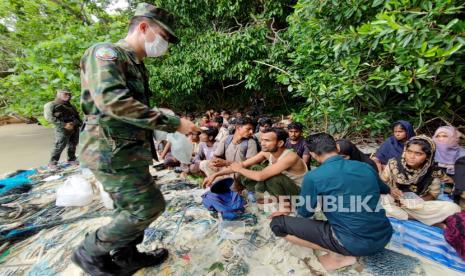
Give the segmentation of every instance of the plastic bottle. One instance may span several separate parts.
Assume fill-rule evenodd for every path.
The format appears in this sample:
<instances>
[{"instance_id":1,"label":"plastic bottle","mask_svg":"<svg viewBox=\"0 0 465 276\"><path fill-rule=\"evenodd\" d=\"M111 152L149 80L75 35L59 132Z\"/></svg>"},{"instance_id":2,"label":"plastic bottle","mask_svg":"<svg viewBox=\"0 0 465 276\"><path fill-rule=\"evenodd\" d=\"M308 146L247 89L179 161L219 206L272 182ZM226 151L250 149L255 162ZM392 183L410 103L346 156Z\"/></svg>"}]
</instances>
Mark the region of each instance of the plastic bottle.
<instances>
[{"instance_id":1,"label":"plastic bottle","mask_svg":"<svg viewBox=\"0 0 465 276\"><path fill-rule=\"evenodd\" d=\"M252 203L256 203L256 201L255 197L254 192L249 191L247 196L249 204Z\"/></svg>"}]
</instances>

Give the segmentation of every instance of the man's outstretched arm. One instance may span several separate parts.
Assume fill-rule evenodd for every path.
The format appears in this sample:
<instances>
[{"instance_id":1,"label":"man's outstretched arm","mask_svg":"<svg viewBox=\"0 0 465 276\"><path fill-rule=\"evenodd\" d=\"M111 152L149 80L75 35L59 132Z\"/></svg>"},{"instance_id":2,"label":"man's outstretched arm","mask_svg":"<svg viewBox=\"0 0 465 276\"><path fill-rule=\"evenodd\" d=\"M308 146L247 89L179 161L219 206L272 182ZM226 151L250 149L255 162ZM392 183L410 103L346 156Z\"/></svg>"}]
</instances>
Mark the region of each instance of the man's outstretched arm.
<instances>
[{"instance_id":1,"label":"man's outstretched arm","mask_svg":"<svg viewBox=\"0 0 465 276\"><path fill-rule=\"evenodd\" d=\"M250 179L257 181L263 181L280 174L284 171L293 166L297 162L300 157L296 155L288 155L274 164L268 166L260 171L256 171L247 169L245 168L250 166L247 161L243 162L245 164L235 163L231 164L230 168L235 172L239 173L244 176ZM261 163L259 162L254 164Z\"/></svg>"}]
</instances>

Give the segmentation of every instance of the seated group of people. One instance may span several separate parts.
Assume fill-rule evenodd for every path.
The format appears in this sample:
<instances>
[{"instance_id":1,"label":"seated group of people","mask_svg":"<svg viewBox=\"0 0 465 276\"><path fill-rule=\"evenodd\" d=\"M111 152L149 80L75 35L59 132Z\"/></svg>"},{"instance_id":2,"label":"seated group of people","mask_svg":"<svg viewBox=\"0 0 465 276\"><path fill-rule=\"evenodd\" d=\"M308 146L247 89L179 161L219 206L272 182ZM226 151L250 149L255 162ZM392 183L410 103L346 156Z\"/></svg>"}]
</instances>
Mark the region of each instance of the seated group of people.
<instances>
[{"instance_id":1,"label":"seated group of people","mask_svg":"<svg viewBox=\"0 0 465 276\"><path fill-rule=\"evenodd\" d=\"M198 134L191 135L191 141L198 141L198 150L193 155L192 164L186 164L189 173L200 173L205 175L204 185L208 186L218 179L228 176L235 178L234 191L246 190L254 195L260 203L266 203L265 197L279 198L280 210L272 214L270 226L274 234L298 245L329 252L318 259L327 270L333 270L356 263L355 257L373 254L383 249L389 241L393 231L387 216L403 220L413 219L428 225L444 227L443 220L461 211L459 204L465 197L465 150L459 146L459 132L451 126L439 127L432 138L422 135L415 136L412 125L404 120L393 124L393 135L384 142L371 159L348 140L335 140L331 135L324 133L310 135L306 140L302 138L303 126L298 123L291 123L285 128L273 126L273 122L268 118L259 119L256 134L254 121L247 117L233 118L225 123L221 117L216 117ZM325 215L327 221L310 219L316 211ZM310 163L312 159L321 165L310 172ZM298 216L290 216L292 209L296 208ZM224 135L217 139L222 127Z\"/></svg>"},{"instance_id":2,"label":"seated group of people","mask_svg":"<svg viewBox=\"0 0 465 276\"><path fill-rule=\"evenodd\" d=\"M391 193L383 198L383 206L386 210L388 216L404 220L409 218L417 220L428 225L436 225L444 227L441 223L449 216L460 211L465 197L465 149L459 146L459 132L453 126L442 126L437 129L432 138L424 135L415 136L412 125L405 121L398 121L393 126L393 135L386 140L378 150L374 159L380 169L380 178L391 187ZM406 193L413 194L424 200L416 206L408 206L402 202Z\"/></svg>"}]
</instances>

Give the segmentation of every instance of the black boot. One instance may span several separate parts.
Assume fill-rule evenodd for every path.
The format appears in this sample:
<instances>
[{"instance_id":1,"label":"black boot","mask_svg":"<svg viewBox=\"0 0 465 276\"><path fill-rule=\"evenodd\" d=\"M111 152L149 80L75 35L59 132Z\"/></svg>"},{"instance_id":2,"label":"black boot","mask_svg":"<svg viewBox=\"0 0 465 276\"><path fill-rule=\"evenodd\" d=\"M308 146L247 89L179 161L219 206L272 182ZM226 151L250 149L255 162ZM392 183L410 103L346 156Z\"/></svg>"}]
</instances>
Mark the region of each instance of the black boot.
<instances>
[{"instance_id":1,"label":"black boot","mask_svg":"<svg viewBox=\"0 0 465 276\"><path fill-rule=\"evenodd\" d=\"M128 246L128 247L117 250L112 253L112 258L114 263L120 267L119 275L132 275L142 268L154 266L158 265L162 263L167 259L169 254L167 249L161 248L148 252L139 252L135 246Z\"/></svg>"},{"instance_id":2,"label":"black boot","mask_svg":"<svg viewBox=\"0 0 465 276\"><path fill-rule=\"evenodd\" d=\"M73 262L77 265L84 271L92 276L108 276L119 275L119 267L113 263L112 258L109 253L101 256L90 256L82 246L79 246L73 253L71 258Z\"/></svg>"}]
</instances>

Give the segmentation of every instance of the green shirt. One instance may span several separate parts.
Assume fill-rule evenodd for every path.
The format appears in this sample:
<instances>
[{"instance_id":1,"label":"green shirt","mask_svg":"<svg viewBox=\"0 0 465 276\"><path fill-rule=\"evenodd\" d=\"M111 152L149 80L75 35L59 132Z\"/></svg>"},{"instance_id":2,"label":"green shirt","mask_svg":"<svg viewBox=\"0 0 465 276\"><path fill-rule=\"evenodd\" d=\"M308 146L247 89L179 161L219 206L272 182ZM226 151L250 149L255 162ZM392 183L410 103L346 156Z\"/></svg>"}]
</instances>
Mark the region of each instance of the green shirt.
<instances>
[{"instance_id":1,"label":"green shirt","mask_svg":"<svg viewBox=\"0 0 465 276\"><path fill-rule=\"evenodd\" d=\"M305 175L301 189L301 196L307 201L299 210L299 214L305 217L313 216L313 212L308 207L315 208L318 202L329 202L335 199L331 205L322 204L323 212L328 220L334 233L343 246L350 252L357 256L370 255L383 249L390 239L393 231L390 223L385 214L385 210L380 206L380 194L387 194L390 190L388 186L381 181L378 174L370 165L358 161L346 160L340 156L335 156L328 159L317 168ZM329 210L332 207L338 207L335 209Z\"/></svg>"}]
</instances>

